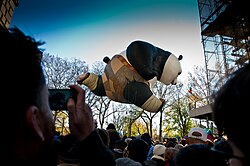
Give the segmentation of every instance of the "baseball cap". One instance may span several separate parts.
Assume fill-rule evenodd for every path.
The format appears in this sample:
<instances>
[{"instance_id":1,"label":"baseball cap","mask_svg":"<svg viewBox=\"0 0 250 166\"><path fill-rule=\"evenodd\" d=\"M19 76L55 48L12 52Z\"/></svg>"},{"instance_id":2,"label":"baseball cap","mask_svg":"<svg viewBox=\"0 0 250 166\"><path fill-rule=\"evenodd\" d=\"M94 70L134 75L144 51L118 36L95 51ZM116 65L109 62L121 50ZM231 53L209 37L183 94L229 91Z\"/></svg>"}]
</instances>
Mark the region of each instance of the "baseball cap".
<instances>
[{"instance_id":1,"label":"baseball cap","mask_svg":"<svg viewBox=\"0 0 250 166\"><path fill-rule=\"evenodd\" d=\"M194 127L193 129L192 127L188 134L188 137L191 138L199 139L205 142L206 140L207 142L207 135L206 130L198 127Z\"/></svg>"}]
</instances>

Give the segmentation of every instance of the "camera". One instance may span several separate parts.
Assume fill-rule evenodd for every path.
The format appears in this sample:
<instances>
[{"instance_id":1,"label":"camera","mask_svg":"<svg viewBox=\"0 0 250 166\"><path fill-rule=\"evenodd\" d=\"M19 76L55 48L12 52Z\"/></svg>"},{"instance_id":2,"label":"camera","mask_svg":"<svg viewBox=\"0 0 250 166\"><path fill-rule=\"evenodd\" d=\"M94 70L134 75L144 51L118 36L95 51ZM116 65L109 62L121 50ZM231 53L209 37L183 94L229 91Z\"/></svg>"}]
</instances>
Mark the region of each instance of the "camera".
<instances>
[{"instance_id":1,"label":"camera","mask_svg":"<svg viewBox=\"0 0 250 166\"><path fill-rule=\"evenodd\" d=\"M49 89L49 101L50 109L53 110L67 110L67 102L69 98L73 98L76 102L76 98L77 94L75 90L71 89Z\"/></svg>"}]
</instances>

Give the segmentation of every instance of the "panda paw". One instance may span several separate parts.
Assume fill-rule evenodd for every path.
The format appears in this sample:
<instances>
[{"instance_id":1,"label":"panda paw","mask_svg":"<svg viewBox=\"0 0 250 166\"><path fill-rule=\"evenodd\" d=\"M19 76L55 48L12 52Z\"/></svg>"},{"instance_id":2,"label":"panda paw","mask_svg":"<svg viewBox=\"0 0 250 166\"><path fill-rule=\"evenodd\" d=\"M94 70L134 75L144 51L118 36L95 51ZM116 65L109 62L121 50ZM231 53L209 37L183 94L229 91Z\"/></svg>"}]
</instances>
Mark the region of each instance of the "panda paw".
<instances>
[{"instance_id":1,"label":"panda paw","mask_svg":"<svg viewBox=\"0 0 250 166\"><path fill-rule=\"evenodd\" d=\"M79 84L83 84L81 83L88 78L90 74L91 73L85 73L81 75L77 78L77 83Z\"/></svg>"}]
</instances>

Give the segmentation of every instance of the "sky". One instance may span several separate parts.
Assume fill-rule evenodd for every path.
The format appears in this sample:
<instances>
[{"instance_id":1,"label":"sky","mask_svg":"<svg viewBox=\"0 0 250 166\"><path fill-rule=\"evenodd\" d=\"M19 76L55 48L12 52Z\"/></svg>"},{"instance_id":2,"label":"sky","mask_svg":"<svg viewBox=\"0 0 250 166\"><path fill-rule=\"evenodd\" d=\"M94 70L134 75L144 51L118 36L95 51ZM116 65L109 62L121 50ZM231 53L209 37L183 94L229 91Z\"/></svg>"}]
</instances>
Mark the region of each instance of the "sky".
<instances>
[{"instance_id":1,"label":"sky","mask_svg":"<svg viewBox=\"0 0 250 166\"><path fill-rule=\"evenodd\" d=\"M15 7L10 27L15 26L19 27L25 34L30 35L38 40L47 42L42 47L47 53L64 58L75 58L83 60L90 66L97 61L102 61L103 57L108 56L111 58L113 55L122 52L133 40L143 40L172 53L177 56L183 55L181 62L183 73L179 76L182 81L186 79L187 73L192 71L194 65L199 66L204 66L204 55L201 41L199 15L197 0L20 0L19 6Z\"/></svg>"}]
</instances>

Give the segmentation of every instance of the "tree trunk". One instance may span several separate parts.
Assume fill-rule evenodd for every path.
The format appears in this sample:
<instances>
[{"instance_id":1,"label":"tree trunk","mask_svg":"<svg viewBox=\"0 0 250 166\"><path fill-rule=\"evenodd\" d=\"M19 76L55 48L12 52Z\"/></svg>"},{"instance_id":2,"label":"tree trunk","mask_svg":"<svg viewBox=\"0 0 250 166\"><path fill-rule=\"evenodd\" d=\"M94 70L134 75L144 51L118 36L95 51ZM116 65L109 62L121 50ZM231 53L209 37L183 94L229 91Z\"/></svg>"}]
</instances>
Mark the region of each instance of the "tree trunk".
<instances>
[{"instance_id":1,"label":"tree trunk","mask_svg":"<svg viewBox=\"0 0 250 166\"><path fill-rule=\"evenodd\" d=\"M162 142L162 119L163 113L163 109L161 109L160 112L160 116L159 129L159 141Z\"/></svg>"}]
</instances>

